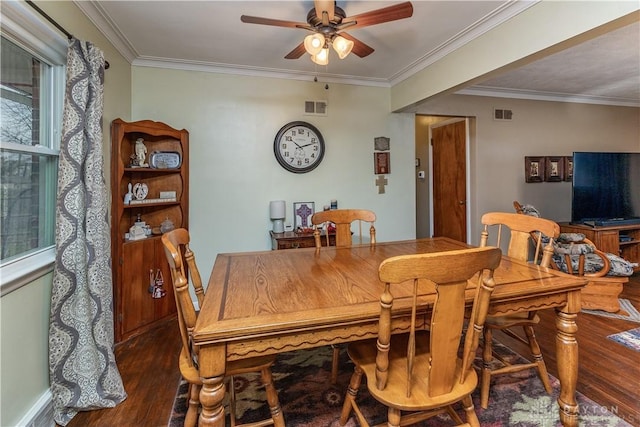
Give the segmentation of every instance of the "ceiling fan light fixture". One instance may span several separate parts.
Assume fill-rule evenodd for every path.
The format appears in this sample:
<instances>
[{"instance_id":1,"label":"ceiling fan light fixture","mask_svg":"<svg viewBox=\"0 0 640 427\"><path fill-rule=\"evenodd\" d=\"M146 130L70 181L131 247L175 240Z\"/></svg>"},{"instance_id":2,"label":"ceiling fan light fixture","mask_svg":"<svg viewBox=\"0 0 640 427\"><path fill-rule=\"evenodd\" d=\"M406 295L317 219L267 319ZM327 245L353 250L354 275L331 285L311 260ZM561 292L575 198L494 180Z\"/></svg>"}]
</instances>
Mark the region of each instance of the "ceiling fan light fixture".
<instances>
[{"instance_id":1,"label":"ceiling fan light fixture","mask_svg":"<svg viewBox=\"0 0 640 427\"><path fill-rule=\"evenodd\" d=\"M328 65L329 59L329 49L327 48L323 48L319 53L315 55L311 55L311 60L315 63L319 65Z\"/></svg>"},{"instance_id":2,"label":"ceiling fan light fixture","mask_svg":"<svg viewBox=\"0 0 640 427\"><path fill-rule=\"evenodd\" d=\"M304 46L306 51L311 55L316 55L321 52L325 45L325 38L322 34L318 33L314 33L309 35L305 37L304 42Z\"/></svg>"},{"instance_id":3,"label":"ceiling fan light fixture","mask_svg":"<svg viewBox=\"0 0 640 427\"><path fill-rule=\"evenodd\" d=\"M345 38L341 36L338 36L333 39L332 45L334 49L338 55L341 60L348 56L354 46L354 42Z\"/></svg>"}]
</instances>

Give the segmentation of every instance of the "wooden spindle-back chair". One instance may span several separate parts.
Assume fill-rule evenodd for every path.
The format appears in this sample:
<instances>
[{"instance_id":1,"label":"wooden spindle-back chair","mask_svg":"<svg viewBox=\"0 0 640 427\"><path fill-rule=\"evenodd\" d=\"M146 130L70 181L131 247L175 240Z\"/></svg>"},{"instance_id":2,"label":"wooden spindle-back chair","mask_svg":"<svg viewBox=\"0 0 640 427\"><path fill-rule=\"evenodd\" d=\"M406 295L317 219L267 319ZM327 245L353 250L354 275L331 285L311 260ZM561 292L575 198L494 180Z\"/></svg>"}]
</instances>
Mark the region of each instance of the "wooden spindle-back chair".
<instances>
[{"instance_id":1,"label":"wooden spindle-back chair","mask_svg":"<svg viewBox=\"0 0 640 427\"><path fill-rule=\"evenodd\" d=\"M363 231L363 222L368 223L369 243L374 246L376 239L376 232L374 224L376 220L376 214L370 210L356 209L338 209L316 212L312 217L311 221L315 228L314 233L316 248L321 248L321 227L326 224L335 224L336 247L347 247L352 246L354 236L351 229L352 223L358 222L358 232L355 233L359 244L363 244L365 239ZM329 238L329 234L327 231L326 236L328 246Z\"/></svg>"},{"instance_id":2,"label":"wooden spindle-back chair","mask_svg":"<svg viewBox=\"0 0 640 427\"><path fill-rule=\"evenodd\" d=\"M488 405L491 377L494 375L505 374L535 368L547 392L552 393L547 369L534 333L534 326L539 323L539 317L534 310L513 315L497 316L489 316L485 324L483 350L483 363L481 385L481 406L486 409ZM552 263L553 247L553 241L559 236L559 228L558 224L550 220L512 213L498 212L491 212L483 215L481 221L484 227L481 236L480 247L491 246L501 247L509 237L507 256L521 262L529 262L537 264L544 268L550 268ZM530 349L534 362L522 364L511 364L507 361L496 356L503 364L501 368L491 369L491 365L494 355L492 347L492 338L493 330L500 330L512 337L527 344ZM526 338L514 333L511 328L522 327ZM531 236L537 236L534 240L535 245L531 244ZM542 239L542 235L546 235L546 239Z\"/></svg>"},{"instance_id":3,"label":"wooden spindle-back chair","mask_svg":"<svg viewBox=\"0 0 640 427\"><path fill-rule=\"evenodd\" d=\"M352 223L357 222L358 226L357 238L360 245L364 243L363 230L363 222L368 223L369 239L369 245L375 245L376 241L376 232L374 224L376 219L375 213L369 210L357 209L336 209L334 210L322 211L315 213L312 217L311 222L315 229L314 231L315 245L317 250L321 249L322 245L321 236L321 227L326 226L325 236L327 240L325 245L329 246L329 225L335 226L336 247L348 247L352 246L353 240L353 234L351 228ZM334 385L337 381L340 347L333 345L333 356L331 376L331 381Z\"/></svg>"},{"instance_id":4,"label":"wooden spindle-back chair","mask_svg":"<svg viewBox=\"0 0 640 427\"><path fill-rule=\"evenodd\" d=\"M182 347L179 359L179 366L182 376L189 384L189 403L184 425L189 427L197 425L198 412L199 408L199 394L202 384L198 368L198 348L192 345L191 334L195 326L198 313L190 296L188 274L191 276L191 282L199 305L202 306L204 299L204 292L200 275L195 260L195 256L189 246L190 236L186 229L180 228L163 234L161 239L165 249L166 257L170 267L173 282L174 294L176 301L178 322L181 336ZM275 361L275 356L271 355L228 362L225 369L227 377L232 378L228 385L230 399L231 425L241 427L237 422L235 412L235 396L232 379L234 375L239 375L252 372L259 372L266 391L267 399L271 413L271 418L248 424L244 424L245 427L257 427L271 425L278 427L284 427L285 425L276 390L272 380L271 367Z\"/></svg>"},{"instance_id":5,"label":"wooden spindle-back chair","mask_svg":"<svg viewBox=\"0 0 640 427\"><path fill-rule=\"evenodd\" d=\"M349 344L348 353L355 365L339 422L344 426L353 410L361 427L369 425L357 402L357 393L364 373L370 394L377 400L388 407L388 426L408 425L444 412L448 413L460 425L478 427L479 422L473 406L471 395L479 380L472 364L489 306L490 296L494 286L493 272L501 262L501 251L497 248L485 247L425 254L397 256L383 261L379 267L379 278L385 285L380 301L379 338ZM394 327L394 293L402 289L411 289L411 319L408 333L392 335ZM420 291L427 281L435 284L436 298L432 307L430 320L418 312L426 309L418 304ZM470 279L475 281L476 293L464 341L462 338L466 303L465 294ZM468 421L465 425L451 406L461 401Z\"/></svg>"}]
</instances>

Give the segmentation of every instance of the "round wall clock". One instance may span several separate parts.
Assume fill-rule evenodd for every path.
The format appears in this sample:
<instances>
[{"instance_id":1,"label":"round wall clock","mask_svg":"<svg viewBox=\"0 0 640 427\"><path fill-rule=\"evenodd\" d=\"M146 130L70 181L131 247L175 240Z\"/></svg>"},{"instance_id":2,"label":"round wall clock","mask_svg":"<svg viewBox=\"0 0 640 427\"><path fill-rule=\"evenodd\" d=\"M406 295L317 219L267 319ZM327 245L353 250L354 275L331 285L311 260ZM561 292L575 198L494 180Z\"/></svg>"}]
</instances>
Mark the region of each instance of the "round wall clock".
<instances>
[{"instance_id":1,"label":"round wall clock","mask_svg":"<svg viewBox=\"0 0 640 427\"><path fill-rule=\"evenodd\" d=\"M323 158L325 149L324 140L319 130L311 124L300 121L295 121L287 124L280 129L277 134L274 141L274 153L277 160L282 167L289 171L296 173L306 173L316 168L321 162Z\"/></svg>"}]
</instances>

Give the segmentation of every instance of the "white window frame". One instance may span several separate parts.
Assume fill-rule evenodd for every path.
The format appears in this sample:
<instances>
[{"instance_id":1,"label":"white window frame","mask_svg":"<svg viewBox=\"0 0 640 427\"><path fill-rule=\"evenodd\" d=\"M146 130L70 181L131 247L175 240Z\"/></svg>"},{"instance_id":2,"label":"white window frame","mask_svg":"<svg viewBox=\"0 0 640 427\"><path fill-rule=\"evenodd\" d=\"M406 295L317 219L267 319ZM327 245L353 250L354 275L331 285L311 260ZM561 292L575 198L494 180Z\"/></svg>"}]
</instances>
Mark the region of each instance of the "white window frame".
<instances>
[{"instance_id":1,"label":"white window frame","mask_svg":"<svg viewBox=\"0 0 640 427\"><path fill-rule=\"evenodd\" d=\"M0 29L2 36L18 45L43 62L51 66L53 76L47 109L52 112L49 128L41 130L40 137L48 139L43 147L30 147L20 146L20 151L34 150L46 154L58 153L62 123L62 104L64 95L67 40L39 14L25 2L11 1L3 1L0 9L2 24ZM53 245L24 255L4 263L0 267L0 297L21 287L52 271L55 259L55 246ZM0 142L3 149L10 149L13 144ZM55 212L51 212L52 219L55 223Z\"/></svg>"}]
</instances>

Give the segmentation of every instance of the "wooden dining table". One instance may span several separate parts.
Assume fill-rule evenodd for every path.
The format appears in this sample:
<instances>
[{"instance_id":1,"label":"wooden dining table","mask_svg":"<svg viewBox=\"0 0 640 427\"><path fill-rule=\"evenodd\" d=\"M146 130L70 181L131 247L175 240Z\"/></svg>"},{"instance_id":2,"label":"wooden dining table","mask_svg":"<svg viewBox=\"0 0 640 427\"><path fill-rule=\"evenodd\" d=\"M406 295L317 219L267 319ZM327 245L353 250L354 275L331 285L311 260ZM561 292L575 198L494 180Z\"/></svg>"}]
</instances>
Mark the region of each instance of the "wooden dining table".
<instances>
[{"instance_id":1,"label":"wooden dining table","mask_svg":"<svg viewBox=\"0 0 640 427\"><path fill-rule=\"evenodd\" d=\"M199 347L199 367L202 377L200 426L224 426L225 420L222 403L225 392L225 361L354 341L378 336L379 300L384 285L378 280L378 266L384 259L398 255L424 253L462 249L471 246L445 237L381 243L343 248L329 247L274 251L230 253L219 254L215 260L205 297L192 337L194 344ZM578 426L578 407L575 397L578 369L578 351L576 318L580 308L580 291L586 280L504 257L494 274L496 285L491 298L490 314L497 315L551 308L555 308L557 316L556 352L561 391L558 398L562 425ZM408 331L411 284L394 291L394 333ZM435 298L435 288L428 283L421 283L419 300L422 310L419 316L423 325L428 325L429 309ZM471 306L475 290L475 281L470 281L467 291L468 301Z\"/></svg>"}]
</instances>

